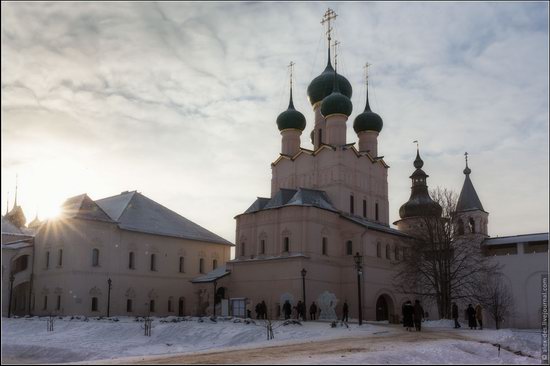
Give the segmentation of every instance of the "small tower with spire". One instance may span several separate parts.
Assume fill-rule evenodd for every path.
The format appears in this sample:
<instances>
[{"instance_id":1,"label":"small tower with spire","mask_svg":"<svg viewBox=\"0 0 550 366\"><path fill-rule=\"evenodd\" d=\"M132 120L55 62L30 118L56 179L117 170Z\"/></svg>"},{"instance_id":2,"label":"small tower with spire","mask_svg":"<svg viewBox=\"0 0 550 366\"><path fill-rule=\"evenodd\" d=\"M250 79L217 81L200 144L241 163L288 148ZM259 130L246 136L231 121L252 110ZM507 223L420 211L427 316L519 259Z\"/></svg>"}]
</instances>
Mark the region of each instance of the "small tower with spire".
<instances>
[{"instance_id":1,"label":"small tower with spire","mask_svg":"<svg viewBox=\"0 0 550 366\"><path fill-rule=\"evenodd\" d=\"M282 112L277 118L277 125L282 137L281 154L288 156L295 156L300 150L300 143L301 145L300 137L302 132L306 126L306 120L303 114L298 111L294 108L292 92L293 80L293 68L295 64L291 61L289 65L290 73L290 92L289 105L286 111Z\"/></svg>"},{"instance_id":2,"label":"small tower with spire","mask_svg":"<svg viewBox=\"0 0 550 366\"><path fill-rule=\"evenodd\" d=\"M410 199L400 207L399 212L401 219L395 222L399 230L406 232L416 229L419 219L429 217L439 218L442 213L442 208L437 202L433 201L428 192L427 179L428 175L422 170L424 163L420 156L419 151L418 141L414 141L417 145L417 154L413 164L416 169L410 177L412 182Z\"/></svg>"},{"instance_id":3,"label":"small tower with spire","mask_svg":"<svg viewBox=\"0 0 550 366\"><path fill-rule=\"evenodd\" d=\"M17 227L20 228L24 227L26 223L26 218L21 207L17 204L17 199L18 187L17 176L16 178L16 182L14 202L13 208L8 212L6 213L5 218L8 220Z\"/></svg>"},{"instance_id":4,"label":"small tower with spire","mask_svg":"<svg viewBox=\"0 0 550 366\"><path fill-rule=\"evenodd\" d=\"M459 235L468 234L476 234L488 236L488 217L489 213L485 211L470 178L471 170L468 165L468 153L465 151L465 168L463 171L465 178L461 192L457 203L455 217L457 230Z\"/></svg>"},{"instance_id":5,"label":"small tower with spire","mask_svg":"<svg viewBox=\"0 0 550 366\"><path fill-rule=\"evenodd\" d=\"M369 102L369 79L368 68L372 65L366 62L365 67L366 97L366 103L364 111L355 118L353 126L354 129L357 134L359 141L359 152L368 152L373 158L378 156L378 143L377 139L383 127L383 122L382 118L371 110Z\"/></svg>"}]
</instances>

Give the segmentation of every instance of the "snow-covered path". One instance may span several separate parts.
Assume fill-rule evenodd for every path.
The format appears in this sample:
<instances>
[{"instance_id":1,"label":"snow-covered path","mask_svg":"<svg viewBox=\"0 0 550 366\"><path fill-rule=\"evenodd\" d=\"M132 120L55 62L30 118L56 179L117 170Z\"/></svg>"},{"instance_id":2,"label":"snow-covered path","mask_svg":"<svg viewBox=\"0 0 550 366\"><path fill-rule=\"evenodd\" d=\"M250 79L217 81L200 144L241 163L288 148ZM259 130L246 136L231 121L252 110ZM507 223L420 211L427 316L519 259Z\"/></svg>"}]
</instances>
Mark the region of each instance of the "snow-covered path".
<instances>
[{"instance_id":1,"label":"snow-covered path","mask_svg":"<svg viewBox=\"0 0 550 366\"><path fill-rule=\"evenodd\" d=\"M327 322L308 322L303 325L278 326L274 331L275 339L267 342L265 328L260 324L247 324L239 321L227 320L214 323L207 319L203 323L195 319L179 322L165 322L172 319L155 319L151 338L144 336L141 322L136 322L134 318L121 318L116 322L107 320L57 319L54 326L54 332L46 332L46 318L12 319L4 318L2 322L2 363L36 362L41 363L63 362L104 363L168 362L183 363L412 363L540 363L540 333L506 330L486 330L480 331L454 330L445 323L427 323L423 333L405 332L401 326L373 323L357 326L331 328ZM513 351L522 351L525 356L506 351L506 347ZM503 346L499 358L496 342Z\"/></svg>"}]
</instances>

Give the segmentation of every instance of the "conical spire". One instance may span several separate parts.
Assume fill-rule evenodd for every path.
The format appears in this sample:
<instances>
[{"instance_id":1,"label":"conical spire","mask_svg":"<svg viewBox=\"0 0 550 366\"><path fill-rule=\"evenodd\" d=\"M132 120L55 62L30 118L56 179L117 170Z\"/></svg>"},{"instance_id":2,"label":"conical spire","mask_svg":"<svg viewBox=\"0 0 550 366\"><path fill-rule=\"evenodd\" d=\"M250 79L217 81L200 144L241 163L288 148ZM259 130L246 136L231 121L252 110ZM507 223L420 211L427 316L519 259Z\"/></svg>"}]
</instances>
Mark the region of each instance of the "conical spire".
<instances>
[{"instance_id":1,"label":"conical spire","mask_svg":"<svg viewBox=\"0 0 550 366\"><path fill-rule=\"evenodd\" d=\"M471 170L468 165L468 152L465 153L466 166L463 172L465 175L465 180L458 200L456 210L457 212L475 210L485 211L478 196L476 191L470 178Z\"/></svg>"},{"instance_id":2,"label":"conical spire","mask_svg":"<svg viewBox=\"0 0 550 366\"><path fill-rule=\"evenodd\" d=\"M15 195L14 204L13 208L15 208L17 205L17 201L18 185L18 176L16 173L16 178Z\"/></svg>"}]
</instances>

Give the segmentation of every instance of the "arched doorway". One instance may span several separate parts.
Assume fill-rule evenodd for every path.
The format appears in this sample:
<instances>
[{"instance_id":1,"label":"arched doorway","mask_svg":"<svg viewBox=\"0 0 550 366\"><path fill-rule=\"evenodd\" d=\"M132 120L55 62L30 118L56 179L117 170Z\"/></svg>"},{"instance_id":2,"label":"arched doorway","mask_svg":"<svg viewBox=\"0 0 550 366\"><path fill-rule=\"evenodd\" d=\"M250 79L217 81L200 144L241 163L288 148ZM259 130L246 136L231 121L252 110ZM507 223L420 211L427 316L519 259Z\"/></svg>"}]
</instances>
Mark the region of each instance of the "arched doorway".
<instances>
[{"instance_id":1,"label":"arched doorway","mask_svg":"<svg viewBox=\"0 0 550 366\"><path fill-rule=\"evenodd\" d=\"M378 297L376 304L376 321L386 321L395 322L394 315L394 309L393 302L390 296L386 295L387 294L383 294Z\"/></svg>"},{"instance_id":2,"label":"arched doorway","mask_svg":"<svg viewBox=\"0 0 550 366\"><path fill-rule=\"evenodd\" d=\"M183 316L185 315L185 299L184 297L180 297L178 303L178 316L182 317Z\"/></svg>"}]
</instances>

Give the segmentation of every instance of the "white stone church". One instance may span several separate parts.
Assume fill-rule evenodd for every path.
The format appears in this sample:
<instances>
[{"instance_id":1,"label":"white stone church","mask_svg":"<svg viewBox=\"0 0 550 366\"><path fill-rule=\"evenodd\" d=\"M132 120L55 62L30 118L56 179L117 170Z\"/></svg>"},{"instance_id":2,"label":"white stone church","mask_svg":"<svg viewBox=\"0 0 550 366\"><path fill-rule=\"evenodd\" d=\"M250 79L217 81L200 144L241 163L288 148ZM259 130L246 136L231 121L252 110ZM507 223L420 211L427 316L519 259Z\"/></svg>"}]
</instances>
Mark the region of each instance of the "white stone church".
<instances>
[{"instance_id":1,"label":"white stone church","mask_svg":"<svg viewBox=\"0 0 550 366\"><path fill-rule=\"evenodd\" d=\"M429 196L424 164L418 152L415 160L410 199L400 209L400 220L390 227L387 174L389 166L379 152L378 137L383 127L383 119L371 110L367 91L365 108L352 119L352 86L346 78L336 72L328 46L328 60L325 70L310 82L307 93L313 111L312 150L301 148L301 136L307 125L305 116L294 108L291 83L288 109L277 116L276 123L281 135L281 153L272 164L271 196L257 198L246 211L236 216L235 259L230 259L231 243L137 192L124 192L119 195L94 201L85 195L70 198L64 205L62 218L32 225L35 231L29 232L20 221L14 220L16 207L2 219L2 314L32 315L62 314L105 315L223 315L246 316L260 301L265 301L269 318L281 318L281 306L287 299L293 306L304 298L308 308L313 300L322 308L320 318L341 317L343 302L349 303L350 317L358 318L360 308L363 320L400 321L402 304L411 297L395 290L391 284L411 238L407 229L417 216L442 209ZM470 168L466 166L464 183L457 207L462 231L486 236L483 244L496 261L500 262L515 298L515 316L504 321L506 327L539 327L541 309L539 287L541 275L548 273L548 233L496 238L489 237L488 216L473 186ZM346 134L348 123L352 123L357 136L351 142ZM359 258L362 266L358 272L356 262Z\"/></svg>"}]
</instances>

